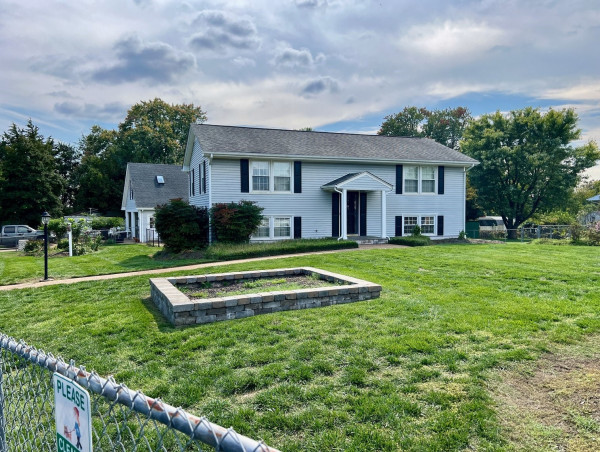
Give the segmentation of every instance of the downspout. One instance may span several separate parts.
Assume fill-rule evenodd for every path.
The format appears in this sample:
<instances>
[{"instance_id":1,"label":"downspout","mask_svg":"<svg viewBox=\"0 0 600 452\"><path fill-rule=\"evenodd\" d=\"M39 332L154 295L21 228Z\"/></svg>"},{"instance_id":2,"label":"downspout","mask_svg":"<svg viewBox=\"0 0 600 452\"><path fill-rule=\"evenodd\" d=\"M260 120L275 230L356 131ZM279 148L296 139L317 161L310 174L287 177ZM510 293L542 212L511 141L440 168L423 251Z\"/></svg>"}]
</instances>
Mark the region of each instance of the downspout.
<instances>
[{"instance_id":1,"label":"downspout","mask_svg":"<svg viewBox=\"0 0 600 452\"><path fill-rule=\"evenodd\" d=\"M340 209L341 211L341 206L342 192L337 189L338 188L334 186L334 191L335 191L340 194ZM340 234L341 232L342 227L341 224L341 220L339 226L338 230ZM340 240L343 238L342 235L340 235L337 240L339 241ZM340 220L341 218L341 213L339 216Z\"/></svg>"}]
</instances>

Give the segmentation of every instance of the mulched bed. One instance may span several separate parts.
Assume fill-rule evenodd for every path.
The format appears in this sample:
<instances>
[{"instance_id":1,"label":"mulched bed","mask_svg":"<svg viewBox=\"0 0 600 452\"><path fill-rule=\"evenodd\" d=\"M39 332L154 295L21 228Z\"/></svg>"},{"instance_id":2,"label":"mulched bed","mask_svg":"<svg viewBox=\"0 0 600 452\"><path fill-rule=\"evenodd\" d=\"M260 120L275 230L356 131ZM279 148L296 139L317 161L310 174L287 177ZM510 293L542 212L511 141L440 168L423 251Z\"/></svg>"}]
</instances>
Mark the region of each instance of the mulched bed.
<instances>
[{"instance_id":1,"label":"mulched bed","mask_svg":"<svg viewBox=\"0 0 600 452\"><path fill-rule=\"evenodd\" d=\"M295 276L256 278L252 279L216 281L208 283L189 284L179 288L191 299L204 298L212 298L243 293L256 293L273 291L323 287L339 285L334 283L304 275L297 275Z\"/></svg>"}]
</instances>

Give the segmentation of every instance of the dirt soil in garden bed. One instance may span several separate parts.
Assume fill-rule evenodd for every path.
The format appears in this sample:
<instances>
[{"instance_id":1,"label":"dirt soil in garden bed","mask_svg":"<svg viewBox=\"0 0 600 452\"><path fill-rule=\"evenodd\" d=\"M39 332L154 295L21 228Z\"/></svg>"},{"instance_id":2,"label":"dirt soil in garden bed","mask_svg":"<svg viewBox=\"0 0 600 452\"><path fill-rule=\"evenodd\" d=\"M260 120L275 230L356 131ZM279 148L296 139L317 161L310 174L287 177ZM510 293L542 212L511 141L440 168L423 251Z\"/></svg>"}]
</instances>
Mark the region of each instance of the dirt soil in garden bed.
<instances>
[{"instance_id":1,"label":"dirt soil in garden bed","mask_svg":"<svg viewBox=\"0 0 600 452\"><path fill-rule=\"evenodd\" d=\"M275 291L284 291L311 288L327 287L340 285L341 284L331 282L306 275L297 275L293 276L270 277L238 280L228 280L182 285L177 287L191 299L207 298Z\"/></svg>"}]
</instances>

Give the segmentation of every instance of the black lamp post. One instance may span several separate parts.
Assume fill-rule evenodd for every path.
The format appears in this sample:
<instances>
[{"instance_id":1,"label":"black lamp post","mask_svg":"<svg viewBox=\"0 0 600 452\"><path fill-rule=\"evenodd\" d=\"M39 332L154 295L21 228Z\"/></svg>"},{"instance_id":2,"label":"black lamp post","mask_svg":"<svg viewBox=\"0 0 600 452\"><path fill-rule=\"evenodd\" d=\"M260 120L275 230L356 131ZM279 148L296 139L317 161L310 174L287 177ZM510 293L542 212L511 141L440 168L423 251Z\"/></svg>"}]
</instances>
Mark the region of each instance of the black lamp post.
<instances>
[{"instance_id":1,"label":"black lamp post","mask_svg":"<svg viewBox=\"0 0 600 452\"><path fill-rule=\"evenodd\" d=\"M42 215L42 222L44 225L44 281L48 281L48 224L50 220L50 216L47 211L44 211Z\"/></svg>"}]
</instances>

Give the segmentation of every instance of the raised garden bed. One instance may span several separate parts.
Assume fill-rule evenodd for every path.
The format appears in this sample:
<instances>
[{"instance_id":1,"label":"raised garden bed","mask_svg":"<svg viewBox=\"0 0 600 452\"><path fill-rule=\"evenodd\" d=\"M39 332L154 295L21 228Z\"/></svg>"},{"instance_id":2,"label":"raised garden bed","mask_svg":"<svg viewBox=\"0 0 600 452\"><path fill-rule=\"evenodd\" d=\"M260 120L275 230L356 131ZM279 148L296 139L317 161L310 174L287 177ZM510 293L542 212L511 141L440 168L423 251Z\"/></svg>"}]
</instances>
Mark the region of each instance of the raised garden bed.
<instances>
[{"instance_id":1,"label":"raised garden bed","mask_svg":"<svg viewBox=\"0 0 600 452\"><path fill-rule=\"evenodd\" d=\"M304 309L365 300L379 297L382 287L370 282L310 267L240 272L168 278L150 278L151 294L154 303L173 325L185 325L209 323L217 321L243 318L256 315L287 310ZM283 290L275 286L279 283L283 284L297 283L302 288L290 288ZM249 288L253 285L257 286L253 293L245 293ZM274 285L268 282L280 281Z\"/></svg>"}]
</instances>

